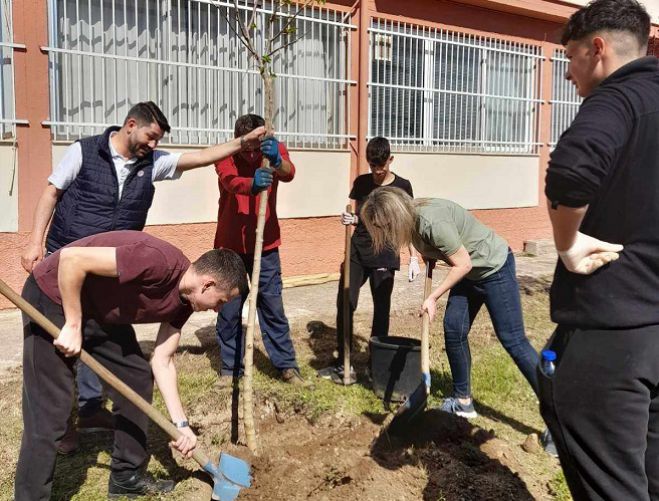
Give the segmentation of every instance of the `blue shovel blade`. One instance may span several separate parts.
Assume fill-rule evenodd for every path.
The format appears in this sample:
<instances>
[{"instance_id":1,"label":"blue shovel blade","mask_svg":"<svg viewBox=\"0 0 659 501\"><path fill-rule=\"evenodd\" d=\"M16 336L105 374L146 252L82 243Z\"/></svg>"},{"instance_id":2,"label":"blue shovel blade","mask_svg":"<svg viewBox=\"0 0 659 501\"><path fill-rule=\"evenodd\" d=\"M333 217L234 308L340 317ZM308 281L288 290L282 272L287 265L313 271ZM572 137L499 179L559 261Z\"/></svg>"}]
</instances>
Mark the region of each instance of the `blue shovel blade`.
<instances>
[{"instance_id":1,"label":"blue shovel blade","mask_svg":"<svg viewBox=\"0 0 659 501\"><path fill-rule=\"evenodd\" d=\"M221 452L218 465L216 468L211 461L203 468L213 477L214 484L213 486L212 499L222 501L234 501L239 495L241 488L245 488L250 487L251 483L250 467L248 463L240 459Z\"/></svg>"},{"instance_id":2,"label":"blue shovel blade","mask_svg":"<svg viewBox=\"0 0 659 501\"><path fill-rule=\"evenodd\" d=\"M219 471L228 481L241 487L250 487L251 483L250 467L248 463L243 460L225 453L221 453L219 461Z\"/></svg>"}]
</instances>

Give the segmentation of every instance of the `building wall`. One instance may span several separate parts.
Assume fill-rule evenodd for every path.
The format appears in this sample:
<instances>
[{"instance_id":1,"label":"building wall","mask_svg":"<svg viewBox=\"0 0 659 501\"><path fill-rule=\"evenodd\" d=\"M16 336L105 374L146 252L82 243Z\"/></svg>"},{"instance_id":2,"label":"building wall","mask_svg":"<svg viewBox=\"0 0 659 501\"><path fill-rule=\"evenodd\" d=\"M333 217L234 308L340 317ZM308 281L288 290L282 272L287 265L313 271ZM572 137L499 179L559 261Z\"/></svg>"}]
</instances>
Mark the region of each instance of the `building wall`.
<instances>
[{"instance_id":1,"label":"building wall","mask_svg":"<svg viewBox=\"0 0 659 501\"><path fill-rule=\"evenodd\" d=\"M418 0L403 3L397 0L367 0L365 16L359 12L360 3L353 0L333 0L332 5L350 15L352 23L361 27L351 34L351 78L360 81L349 90L350 133L356 137L345 152L292 151L292 157L299 170L294 182L280 187L278 211L281 217L283 274L287 276L336 271L342 258L344 230L337 217L346 204L352 179L358 174L369 171L364 159L368 94L368 62L362 63L368 54L366 29L371 16L542 45L546 59L543 63L543 100L540 116L540 140L544 143L536 156L418 154L395 152L394 171L411 180L418 196L451 198L473 210L477 217L507 239L513 249L521 250L524 240L551 237L542 190L549 151L548 147L551 88L551 52L557 45L562 23L575 10L566 3L552 0ZM16 0L14 4L14 40L27 46L16 54L16 117L29 120L30 126L18 126L18 150L17 189L8 197L0 197L0 211L3 215L0 230L0 276L19 290L26 275L20 266L20 255L31 229L33 211L53 164L60 159L66 144L51 145L49 128L40 124L48 118L48 58L38 47L48 44L46 3L41 0ZM216 176L211 168L187 173L179 181L159 183L146 231L177 244L192 260L212 245L214 235L218 193ZM0 144L0 162L9 166L7 146ZM656 22L659 8L654 0L645 0ZM3 191L8 182L7 169L3 169L0 180ZM9 305L0 299L0 309ZM573 0L577 5L587 0Z\"/></svg>"}]
</instances>

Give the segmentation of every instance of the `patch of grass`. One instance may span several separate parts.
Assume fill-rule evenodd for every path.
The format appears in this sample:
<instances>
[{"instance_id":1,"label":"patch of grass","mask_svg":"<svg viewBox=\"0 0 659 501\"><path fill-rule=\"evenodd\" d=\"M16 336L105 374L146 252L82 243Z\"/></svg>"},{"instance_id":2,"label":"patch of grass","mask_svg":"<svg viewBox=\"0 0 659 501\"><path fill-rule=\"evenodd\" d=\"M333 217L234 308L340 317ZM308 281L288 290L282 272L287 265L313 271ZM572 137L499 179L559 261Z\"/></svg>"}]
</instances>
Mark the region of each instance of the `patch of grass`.
<instances>
[{"instance_id":1,"label":"patch of grass","mask_svg":"<svg viewBox=\"0 0 659 501\"><path fill-rule=\"evenodd\" d=\"M306 388L289 385L258 372L255 373L255 390L266 396L277 400L280 405L291 408L298 412L303 412L313 421L326 412L342 412L355 415L369 413L383 413L383 403L371 390L359 383L346 387L316 377L315 370L306 363L302 362L300 366L302 376L308 381L313 381L312 385Z\"/></svg>"},{"instance_id":2,"label":"patch of grass","mask_svg":"<svg viewBox=\"0 0 659 501\"><path fill-rule=\"evenodd\" d=\"M541 431L544 427L538 412L538 403L528 384L494 335L487 312L483 309L474 325L469 339L472 353L472 385L479 417L472 423L479 428L493 430L496 436L518 446L529 433ZM264 398L275 402L280 411L303 413L310 421L339 413L346 415L380 415L384 413L383 403L367 386L362 378L358 384L346 387L315 377L318 364L331 360L335 343L329 334L312 339L304 326L292 326L302 376L313 385L305 388L288 385L280 381L261 350L256 353L255 385L257 407ZM58 458L53 498L81 501L105 499L110 466L111 434L82 435L82 451L68 458ZM192 423L199 423L205 415L212 417L226 410L228 402L216 388L218 356L215 340L211 339L198 351L180 353L177 363L179 387L184 406ZM0 500L12 499L13 481L22 428L20 412L20 371L7 376L0 385L0 411L3 416L3 426L0 430ZM189 499L197 485L191 480L191 472L196 469L194 462L172 457L164 434L153 425L150 430L149 448L153 455L148 470L156 476L172 476L181 482L173 495L167 497L173 501ZM523 480L534 484L542 499L570 500L569 492L556 462L542 454L526 454L518 447L513 447L521 457L519 463L528 468ZM429 405L438 405L443 397L451 393L450 369L443 347L440 312L431 332L431 370L433 382ZM545 294L523 295L523 304L527 333L535 348L541 347L554 329L548 316L548 301ZM363 373L370 325L370 316L365 322L356 317L355 364L358 371ZM391 333L419 338L420 320L414 315L392 315ZM224 443L228 438L219 435L218 428L209 424L202 429L205 444L217 445ZM165 411L159 391L154 393L154 403L160 410Z\"/></svg>"},{"instance_id":3,"label":"patch of grass","mask_svg":"<svg viewBox=\"0 0 659 501\"><path fill-rule=\"evenodd\" d=\"M560 470L556 472L554 477L550 480L549 485L552 494L557 501L571 501L571 497L563 472Z\"/></svg>"}]
</instances>

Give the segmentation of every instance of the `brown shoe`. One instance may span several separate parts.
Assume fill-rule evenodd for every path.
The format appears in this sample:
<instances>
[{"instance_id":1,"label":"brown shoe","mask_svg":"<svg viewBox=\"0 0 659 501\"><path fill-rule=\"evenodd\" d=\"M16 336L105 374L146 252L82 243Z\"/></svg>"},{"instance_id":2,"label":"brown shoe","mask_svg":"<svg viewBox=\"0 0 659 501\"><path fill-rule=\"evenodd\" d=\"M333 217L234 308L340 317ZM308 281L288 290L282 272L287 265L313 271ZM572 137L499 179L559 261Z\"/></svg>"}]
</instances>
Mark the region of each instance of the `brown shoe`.
<instances>
[{"instance_id":1,"label":"brown shoe","mask_svg":"<svg viewBox=\"0 0 659 501\"><path fill-rule=\"evenodd\" d=\"M301 376L298 369L292 368L289 368L281 370L281 379L285 382L292 385L297 386L308 386L307 382Z\"/></svg>"},{"instance_id":2,"label":"brown shoe","mask_svg":"<svg viewBox=\"0 0 659 501\"><path fill-rule=\"evenodd\" d=\"M65 433L57 449L57 453L61 455L70 455L76 452L79 446L79 435L77 430L70 419L67 423L67 428Z\"/></svg>"},{"instance_id":3,"label":"brown shoe","mask_svg":"<svg viewBox=\"0 0 659 501\"><path fill-rule=\"evenodd\" d=\"M90 416L78 416L78 430L82 433L89 433L103 431L114 431L114 418L111 412L104 408L101 408Z\"/></svg>"}]
</instances>

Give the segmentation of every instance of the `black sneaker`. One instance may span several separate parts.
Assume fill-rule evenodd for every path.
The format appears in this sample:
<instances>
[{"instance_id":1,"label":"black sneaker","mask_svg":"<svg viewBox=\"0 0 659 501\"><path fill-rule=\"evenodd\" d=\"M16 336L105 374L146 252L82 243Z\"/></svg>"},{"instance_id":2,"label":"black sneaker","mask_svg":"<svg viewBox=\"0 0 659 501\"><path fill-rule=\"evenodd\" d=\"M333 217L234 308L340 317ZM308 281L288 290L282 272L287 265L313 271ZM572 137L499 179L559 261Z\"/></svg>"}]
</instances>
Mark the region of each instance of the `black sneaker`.
<instances>
[{"instance_id":1,"label":"black sneaker","mask_svg":"<svg viewBox=\"0 0 659 501\"><path fill-rule=\"evenodd\" d=\"M120 499L121 497L134 498L145 495L156 495L173 491L175 485L174 481L170 480L155 479L148 474L137 472L126 480L120 481L115 479L115 475L111 473L109 481L108 494L108 499Z\"/></svg>"}]
</instances>

